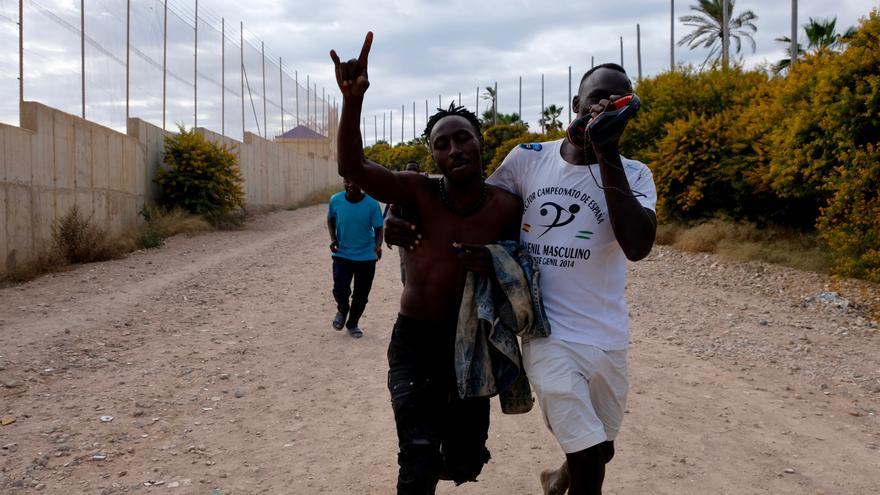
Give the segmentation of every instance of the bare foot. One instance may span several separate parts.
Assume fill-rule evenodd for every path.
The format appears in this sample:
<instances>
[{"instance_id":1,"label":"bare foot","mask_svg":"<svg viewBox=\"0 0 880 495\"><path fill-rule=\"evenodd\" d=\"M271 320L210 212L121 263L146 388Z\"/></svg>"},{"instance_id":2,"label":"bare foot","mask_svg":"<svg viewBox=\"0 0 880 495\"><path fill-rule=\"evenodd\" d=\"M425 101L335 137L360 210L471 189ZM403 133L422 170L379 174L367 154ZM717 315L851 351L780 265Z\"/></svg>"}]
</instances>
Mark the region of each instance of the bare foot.
<instances>
[{"instance_id":1,"label":"bare foot","mask_svg":"<svg viewBox=\"0 0 880 495\"><path fill-rule=\"evenodd\" d=\"M564 495L569 487L570 483L569 475L566 464L563 464L563 466L555 470L545 470L541 472L540 479L544 495Z\"/></svg>"}]
</instances>

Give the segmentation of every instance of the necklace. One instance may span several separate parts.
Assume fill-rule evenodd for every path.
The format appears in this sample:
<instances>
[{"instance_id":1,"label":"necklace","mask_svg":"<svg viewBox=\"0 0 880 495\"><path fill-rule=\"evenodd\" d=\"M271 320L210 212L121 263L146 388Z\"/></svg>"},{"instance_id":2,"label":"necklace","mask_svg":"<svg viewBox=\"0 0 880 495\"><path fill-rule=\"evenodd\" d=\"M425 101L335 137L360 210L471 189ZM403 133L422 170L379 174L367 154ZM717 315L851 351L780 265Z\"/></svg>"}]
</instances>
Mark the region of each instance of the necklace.
<instances>
[{"instance_id":1,"label":"necklace","mask_svg":"<svg viewBox=\"0 0 880 495\"><path fill-rule=\"evenodd\" d=\"M484 181L481 185L480 197L472 204L464 208L459 208L455 206L449 198L444 178L440 178L438 179L440 198L444 205L452 212L460 216L470 216L483 207L488 198L488 188Z\"/></svg>"}]
</instances>

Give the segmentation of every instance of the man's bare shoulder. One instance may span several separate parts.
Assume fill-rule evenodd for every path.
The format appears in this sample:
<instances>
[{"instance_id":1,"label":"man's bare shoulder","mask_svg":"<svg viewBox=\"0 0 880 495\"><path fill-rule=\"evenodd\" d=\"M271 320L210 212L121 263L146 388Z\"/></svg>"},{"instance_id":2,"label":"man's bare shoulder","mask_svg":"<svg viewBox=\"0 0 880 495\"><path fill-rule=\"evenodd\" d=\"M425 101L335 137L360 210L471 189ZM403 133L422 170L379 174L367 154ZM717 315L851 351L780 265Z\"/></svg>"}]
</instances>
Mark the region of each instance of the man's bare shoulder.
<instances>
[{"instance_id":1,"label":"man's bare shoulder","mask_svg":"<svg viewBox=\"0 0 880 495\"><path fill-rule=\"evenodd\" d=\"M521 208L522 201L519 196L510 192L503 188L492 185L488 185L489 190L493 197L500 207L509 207L519 209Z\"/></svg>"}]
</instances>

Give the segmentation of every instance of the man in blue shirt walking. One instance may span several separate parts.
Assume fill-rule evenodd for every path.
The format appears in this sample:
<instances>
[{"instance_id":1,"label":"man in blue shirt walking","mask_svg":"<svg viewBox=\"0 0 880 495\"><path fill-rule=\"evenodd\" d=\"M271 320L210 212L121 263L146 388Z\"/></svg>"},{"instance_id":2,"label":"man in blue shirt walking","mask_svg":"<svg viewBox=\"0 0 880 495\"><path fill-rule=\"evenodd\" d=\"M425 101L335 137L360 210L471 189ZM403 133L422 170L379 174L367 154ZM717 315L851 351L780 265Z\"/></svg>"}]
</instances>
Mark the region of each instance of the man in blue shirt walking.
<instances>
[{"instance_id":1,"label":"man in blue shirt walking","mask_svg":"<svg viewBox=\"0 0 880 495\"><path fill-rule=\"evenodd\" d=\"M345 191L333 195L329 202L327 223L331 239L330 248L333 260L333 294L337 304L337 313L332 323L334 329L341 330L344 325L351 337L360 338L364 334L357 324L365 309L375 273L375 266L382 253L381 249L383 237L383 216L378 202L363 192L358 185L344 178Z\"/></svg>"}]
</instances>

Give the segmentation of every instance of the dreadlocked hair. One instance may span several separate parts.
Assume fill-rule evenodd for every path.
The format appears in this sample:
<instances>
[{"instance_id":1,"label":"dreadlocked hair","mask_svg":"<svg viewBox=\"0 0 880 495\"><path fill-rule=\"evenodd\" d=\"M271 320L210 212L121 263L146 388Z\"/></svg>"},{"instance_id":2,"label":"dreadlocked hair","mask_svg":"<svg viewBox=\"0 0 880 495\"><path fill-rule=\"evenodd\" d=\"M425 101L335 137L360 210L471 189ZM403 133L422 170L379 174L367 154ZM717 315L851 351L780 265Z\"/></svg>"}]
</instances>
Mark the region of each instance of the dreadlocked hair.
<instances>
[{"instance_id":1,"label":"dreadlocked hair","mask_svg":"<svg viewBox=\"0 0 880 495\"><path fill-rule=\"evenodd\" d=\"M463 106L456 106L453 100L447 109L437 108L437 112L430 117L422 136L430 147L430 135L435 125L442 119L449 116L459 116L464 118L473 126L477 136L481 143L483 140L481 126L479 119L474 113L468 110Z\"/></svg>"}]
</instances>

